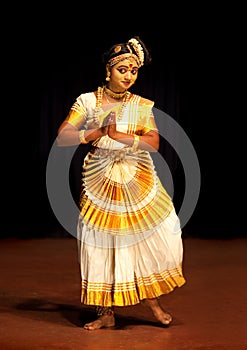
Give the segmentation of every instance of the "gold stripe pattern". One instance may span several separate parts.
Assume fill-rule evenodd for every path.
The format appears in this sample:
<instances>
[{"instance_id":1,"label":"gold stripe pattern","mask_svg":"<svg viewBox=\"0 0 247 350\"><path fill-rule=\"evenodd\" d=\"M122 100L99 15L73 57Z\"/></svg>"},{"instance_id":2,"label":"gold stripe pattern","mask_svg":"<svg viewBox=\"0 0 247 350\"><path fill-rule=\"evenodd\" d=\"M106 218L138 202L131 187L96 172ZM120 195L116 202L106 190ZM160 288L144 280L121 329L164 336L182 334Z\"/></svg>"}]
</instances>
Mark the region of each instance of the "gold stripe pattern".
<instances>
[{"instance_id":1,"label":"gold stripe pattern","mask_svg":"<svg viewBox=\"0 0 247 350\"><path fill-rule=\"evenodd\" d=\"M169 214L172 208L171 198L162 186L153 169L152 160L149 153L144 151L137 151L133 153L126 153L125 159L117 160L112 157L102 157L102 152L96 148L88 154L83 171L84 189L82 193L80 205L83 223L90 229L94 229L102 233L106 233L122 235L142 233L144 231L149 230L160 224ZM128 181L125 181L125 173L127 169L135 175ZM118 182L112 178L113 174L117 174L118 178ZM107 173L109 168L111 169L111 174ZM107 209L107 202L109 204Z\"/></svg>"},{"instance_id":2,"label":"gold stripe pattern","mask_svg":"<svg viewBox=\"0 0 247 350\"><path fill-rule=\"evenodd\" d=\"M181 268L182 255L181 232L178 218L175 212L171 198L159 180L150 153L146 151L129 147L103 136L100 140L93 142L93 147L86 155L82 169L82 188L80 200L80 214L78 222L78 238L82 285L81 300L83 304L103 306L121 306L134 305L146 298L153 298L171 292L175 287L182 286L185 282ZM117 121L117 127L131 135L142 135L152 129L157 131L152 110L153 102L133 94L125 110L121 123ZM78 125L84 118L84 112L79 101L68 121Z\"/></svg>"},{"instance_id":3,"label":"gold stripe pattern","mask_svg":"<svg viewBox=\"0 0 247 350\"><path fill-rule=\"evenodd\" d=\"M90 283L84 280L82 282L81 303L88 305L115 306L129 306L134 305L147 298L153 298L158 297L164 294L167 294L174 290L174 288L182 286L185 282L182 272L181 266L178 267L169 271L164 271L159 274L155 274L137 279L133 282L117 283L113 285L105 283ZM114 293L114 300L112 297Z\"/></svg>"}]
</instances>

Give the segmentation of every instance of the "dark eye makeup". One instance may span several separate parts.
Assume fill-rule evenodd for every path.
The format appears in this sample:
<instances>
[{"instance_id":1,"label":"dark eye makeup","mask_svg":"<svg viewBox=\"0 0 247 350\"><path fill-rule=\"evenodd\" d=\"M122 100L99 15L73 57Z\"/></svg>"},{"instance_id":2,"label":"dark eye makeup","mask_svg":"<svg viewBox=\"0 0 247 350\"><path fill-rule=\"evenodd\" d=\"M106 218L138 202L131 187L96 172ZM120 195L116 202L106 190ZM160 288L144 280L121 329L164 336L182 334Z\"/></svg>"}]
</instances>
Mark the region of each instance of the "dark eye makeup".
<instances>
[{"instance_id":1,"label":"dark eye makeup","mask_svg":"<svg viewBox=\"0 0 247 350\"><path fill-rule=\"evenodd\" d=\"M121 74L125 74L129 69L126 67L118 67L117 69ZM138 70L138 68L134 68L131 70L131 74L133 75L137 74Z\"/></svg>"}]
</instances>

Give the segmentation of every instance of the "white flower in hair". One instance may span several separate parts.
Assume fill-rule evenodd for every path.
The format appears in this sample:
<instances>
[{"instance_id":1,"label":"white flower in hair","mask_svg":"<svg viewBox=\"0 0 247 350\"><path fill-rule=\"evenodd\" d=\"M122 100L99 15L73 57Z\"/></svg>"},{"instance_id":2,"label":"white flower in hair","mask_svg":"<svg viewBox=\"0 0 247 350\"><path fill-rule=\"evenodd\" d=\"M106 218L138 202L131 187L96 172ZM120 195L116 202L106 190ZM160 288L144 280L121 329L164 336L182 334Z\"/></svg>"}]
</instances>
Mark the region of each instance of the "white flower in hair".
<instances>
[{"instance_id":1,"label":"white flower in hair","mask_svg":"<svg viewBox=\"0 0 247 350\"><path fill-rule=\"evenodd\" d=\"M144 54L142 46L137 39L133 38L132 38L127 42L130 43L133 45L135 51L138 56L139 62L141 67L144 63Z\"/></svg>"}]
</instances>

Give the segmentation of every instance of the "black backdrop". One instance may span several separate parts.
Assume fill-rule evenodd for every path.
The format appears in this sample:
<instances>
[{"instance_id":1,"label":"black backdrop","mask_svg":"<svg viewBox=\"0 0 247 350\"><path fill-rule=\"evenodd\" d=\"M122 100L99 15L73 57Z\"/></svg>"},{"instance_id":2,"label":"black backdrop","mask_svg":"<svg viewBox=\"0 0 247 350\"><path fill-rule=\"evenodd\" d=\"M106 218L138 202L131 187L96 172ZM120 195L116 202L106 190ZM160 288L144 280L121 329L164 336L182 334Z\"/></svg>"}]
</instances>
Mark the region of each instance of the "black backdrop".
<instances>
[{"instance_id":1,"label":"black backdrop","mask_svg":"<svg viewBox=\"0 0 247 350\"><path fill-rule=\"evenodd\" d=\"M244 72L244 46L242 40L242 30L241 11L233 12L229 8L223 17L221 10L199 12L193 16L186 17L177 10L160 13L157 7L153 16L140 22L130 22L130 18L137 15L126 9L111 15L106 10L107 21L94 26L95 17L86 19L80 10L82 18L78 22L77 10L71 7L63 15L49 11L39 14L43 19L38 21L36 16L15 26L13 36L4 42L4 62L2 70L7 79L4 86L2 113L2 202L3 208L1 237L31 237L62 236L67 234L55 218L48 199L46 189L46 166L49 153L55 139L57 130L74 100L80 93L94 90L104 77L104 70L100 61L102 52L112 44L127 40L134 35L140 35L152 52L153 60L151 66L142 68L133 91L155 101L155 106L176 120L187 134L197 154L201 172L201 186L199 199L193 215L184 228L184 235L205 237L233 237L245 235L244 158L244 142L243 111L240 106L243 95L241 82ZM184 188L183 170L178 157L163 139L160 151L166 157L174 179L174 202L178 211L182 201ZM79 148L74 157L71 167L71 188L73 195L77 197L80 184L80 168L82 159L79 152L84 150ZM233 17L236 23L234 27L229 19Z\"/></svg>"}]
</instances>

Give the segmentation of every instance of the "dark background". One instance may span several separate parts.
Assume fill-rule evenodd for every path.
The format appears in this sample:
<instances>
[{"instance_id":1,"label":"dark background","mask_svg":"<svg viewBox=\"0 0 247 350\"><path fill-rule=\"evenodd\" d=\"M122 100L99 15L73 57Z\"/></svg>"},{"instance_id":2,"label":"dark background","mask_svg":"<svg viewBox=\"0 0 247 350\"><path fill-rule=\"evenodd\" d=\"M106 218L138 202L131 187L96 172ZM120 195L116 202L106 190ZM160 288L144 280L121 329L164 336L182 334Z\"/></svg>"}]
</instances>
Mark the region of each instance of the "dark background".
<instances>
[{"instance_id":1,"label":"dark background","mask_svg":"<svg viewBox=\"0 0 247 350\"><path fill-rule=\"evenodd\" d=\"M101 54L113 44L127 40L134 35L139 35L152 52L153 60L151 66L141 68L136 85L131 90L155 101L155 106L176 120L184 130L192 143L198 157L201 173L201 184L199 200L190 220L183 229L185 236L230 238L246 235L245 222L245 126L246 112L244 104L246 98L245 79L245 46L243 13L241 8L222 7L162 8L150 4L148 8L135 4L122 4L120 8L102 9L96 5L90 11L67 4L65 8L51 9L43 4L35 9L30 9L28 18L23 8L8 17L11 21L12 30L2 38L2 149L2 220L1 237L33 237L64 236L69 235L55 218L48 199L46 189L46 164L58 127L66 116L72 103L80 93L94 90L103 81L105 72L101 62ZM183 197L184 183L183 171L179 158L162 139L160 151L166 158L172 172L174 183L174 203L178 211ZM80 184L81 155L86 151L79 146L71 166L71 187L73 195L77 197Z\"/></svg>"}]
</instances>

